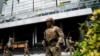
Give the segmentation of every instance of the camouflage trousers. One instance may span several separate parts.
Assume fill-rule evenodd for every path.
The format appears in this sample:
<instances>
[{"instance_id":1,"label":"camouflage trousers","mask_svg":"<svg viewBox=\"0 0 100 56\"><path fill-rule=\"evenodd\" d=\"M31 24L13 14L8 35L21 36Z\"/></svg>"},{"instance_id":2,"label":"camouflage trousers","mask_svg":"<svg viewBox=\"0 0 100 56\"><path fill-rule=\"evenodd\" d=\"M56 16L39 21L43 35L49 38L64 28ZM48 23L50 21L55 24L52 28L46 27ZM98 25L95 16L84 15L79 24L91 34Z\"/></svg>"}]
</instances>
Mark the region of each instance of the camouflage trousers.
<instances>
[{"instance_id":1,"label":"camouflage trousers","mask_svg":"<svg viewBox=\"0 0 100 56\"><path fill-rule=\"evenodd\" d=\"M29 49L25 49L24 52L24 56L30 56L30 54Z\"/></svg>"},{"instance_id":2,"label":"camouflage trousers","mask_svg":"<svg viewBox=\"0 0 100 56\"><path fill-rule=\"evenodd\" d=\"M61 56L61 48L60 47L52 46L47 46L46 49L46 56Z\"/></svg>"},{"instance_id":3,"label":"camouflage trousers","mask_svg":"<svg viewBox=\"0 0 100 56\"><path fill-rule=\"evenodd\" d=\"M72 56L72 52L75 51L74 47L72 46L68 46L65 50L66 53L69 49L70 53L70 56Z\"/></svg>"},{"instance_id":4,"label":"camouflage trousers","mask_svg":"<svg viewBox=\"0 0 100 56\"><path fill-rule=\"evenodd\" d=\"M13 56L13 55L12 51L7 50L5 56Z\"/></svg>"}]
</instances>

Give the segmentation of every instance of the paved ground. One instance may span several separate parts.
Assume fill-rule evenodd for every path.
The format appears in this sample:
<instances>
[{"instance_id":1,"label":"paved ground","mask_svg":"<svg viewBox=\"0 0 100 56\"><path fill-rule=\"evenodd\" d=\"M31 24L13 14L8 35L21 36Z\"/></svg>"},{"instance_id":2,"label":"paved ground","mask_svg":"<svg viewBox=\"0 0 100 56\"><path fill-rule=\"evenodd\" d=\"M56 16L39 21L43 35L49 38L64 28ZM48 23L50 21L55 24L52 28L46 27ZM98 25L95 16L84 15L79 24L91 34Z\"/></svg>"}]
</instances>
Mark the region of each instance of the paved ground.
<instances>
[{"instance_id":1,"label":"paved ground","mask_svg":"<svg viewBox=\"0 0 100 56\"><path fill-rule=\"evenodd\" d=\"M30 49L30 53L31 55L29 56L45 56L45 49L42 47L38 47L40 48L36 48ZM13 54L14 52L14 56L25 56L23 55L24 51L23 49L22 49L14 49ZM64 49L66 48L62 49L62 56L69 56L71 54L69 52L65 53L67 52L64 52ZM2 51L0 51L0 56L2 56Z\"/></svg>"},{"instance_id":2,"label":"paved ground","mask_svg":"<svg viewBox=\"0 0 100 56\"><path fill-rule=\"evenodd\" d=\"M33 53L35 54L30 54L30 56L45 56L45 53ZM68 52L66 52L68 53L62 52L62 56L70 56L70 53ZM14 54L14 56L25 56L22 54ZM1 56L2 56L2 54L0 55Z\"/></svg>"},{"instance_id":3,"label":"paved ground","mask_svg":"<svg viewBox=\"0 0 100 56\"><path fill-rule=\"evenodd\" d=\"M39 54L35 53L37 54L32 54L29 56L45 56L45 53L37 53ZM69 52L65 53L66 52L62 52L62 56L69 56ZM16 56L24 56L22 54L20 55L13 55Z\"/></svg>"}]
</instances>

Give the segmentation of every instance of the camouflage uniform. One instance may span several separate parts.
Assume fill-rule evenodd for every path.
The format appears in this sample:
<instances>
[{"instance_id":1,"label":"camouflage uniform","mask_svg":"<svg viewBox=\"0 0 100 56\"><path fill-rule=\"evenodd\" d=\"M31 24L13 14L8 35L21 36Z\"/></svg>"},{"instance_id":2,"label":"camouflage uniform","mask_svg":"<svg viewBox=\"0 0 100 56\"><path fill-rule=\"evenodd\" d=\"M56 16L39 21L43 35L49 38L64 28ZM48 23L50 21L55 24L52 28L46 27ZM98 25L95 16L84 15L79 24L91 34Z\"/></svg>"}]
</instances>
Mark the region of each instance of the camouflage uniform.
<instances>
[{"instance_id":1,"label":"camouflage uniform","mask_svg":"<svg viewBox=\"0 0 100 56\"><path fill-rule=\"evenodd\" d=\"M52 26L52 27L46 29L45 31L45 35L46 45L47 43L46 48L46 56L61 56L61 51L60 47L56 47L56 44L59 43L57 42L62 43L64 35L60 28L56 26Z\"/></svg>"},{"instance_id":2,"label":"camouflage uniform","mask_svg":"<svg viewBox=\"0 0 100 56\"><path fill-rule=\"evenodd\" d=\"M24 56L28 55L29 56L30 56L29 49L28 43L25 43L24 54Z\"/></svg>"},{"instance_id":3,"label":"camouflage uniform","mask_svg":"<svg viewBox=\"0 0 100 56\"><path fill-rule=\"evenodd\" d=\"M6 56L7 52L6 54L7 50L7 46L4 46L3 55L4 56Z\"/></svg>"},{"instance_id":4,"label":"camouflage uniform","mask_svg":"<svg viewBox=\"0 0 100 56\"><path fill-rule=\"evenodd\" d=\"M66 47L65 52L69 51L67 50L70 49L70 44L68 38L66 39L66 43L67 49Z\"/></svg>"},{"instance_id":5,"label":"camouflage uniform","mask_svg":"<svg viewBox=\"0 0 100 56\"><path fill-rule=\"evenodd\" d=\"M72 56L72 51L74 51L75 50L73 44L75 43L70 39L66 39L67 48L65 49L66 53L68 49L70 52L70 56ZM71 39L71 36L70 37Z\"/></svg>"},{"instance_id":6,"label":"camouflage uniform","mask_svg":"<svg viewBox=\"0 0 100 56\"><path fill-rule=\"evenodd\" d=\"M12 53L13 49L13 46L11 42L8 42L7 46L6 55L7 56L13 56L13 51Z\"/></svg>"}]
</instances>

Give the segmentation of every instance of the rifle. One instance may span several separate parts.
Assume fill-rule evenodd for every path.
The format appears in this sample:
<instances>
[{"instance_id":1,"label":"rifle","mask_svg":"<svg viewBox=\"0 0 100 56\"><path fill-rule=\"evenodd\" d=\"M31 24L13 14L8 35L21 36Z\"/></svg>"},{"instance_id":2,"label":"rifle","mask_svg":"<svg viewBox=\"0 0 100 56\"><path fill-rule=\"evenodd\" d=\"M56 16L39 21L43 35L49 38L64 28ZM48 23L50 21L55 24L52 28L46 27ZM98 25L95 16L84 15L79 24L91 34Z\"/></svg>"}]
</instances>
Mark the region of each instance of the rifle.
<instances>
[{"instance_id":1,"label":"rifle","mask_svg":"<svg viewBox=\"0 0 100 56\"><path fill-rule=\"evenodd\" d=\"M46 36L44 31L44 43L43 44L44 47L47 47L48 45L55 45L56 43L59 40L57 39L58 36L55 38L51 40L49 42L46 40L46 37L45 37ZM60 43L61 46L61 43ZM52 44L51 43L52 43ZM54 44L53 44L54 43Z\"/></svg>"},{"instance_id":2,"label":"rifle","mask_svg":"<svg viewBox=\"0 0 100 56\"><path fill-rule=\"evenodd\" d=\"M46 47L50 45L55 46L58 40L59 39L55 38L51 40L48 42L45 38L44 41L44 47ZM61 43L60 42L60 44L61 44Z\"/></svg>"}]
</instances>

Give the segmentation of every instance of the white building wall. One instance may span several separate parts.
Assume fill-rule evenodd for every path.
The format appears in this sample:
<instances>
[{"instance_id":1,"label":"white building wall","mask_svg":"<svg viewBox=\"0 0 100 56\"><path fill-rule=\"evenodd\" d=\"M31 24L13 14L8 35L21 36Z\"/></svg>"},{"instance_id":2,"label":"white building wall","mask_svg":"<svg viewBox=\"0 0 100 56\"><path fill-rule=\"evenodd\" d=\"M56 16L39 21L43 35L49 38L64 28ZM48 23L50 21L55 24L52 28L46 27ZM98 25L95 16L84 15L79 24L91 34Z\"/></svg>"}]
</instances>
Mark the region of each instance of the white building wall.
<instances>
[{"instance_id":1,"label":"white building wall","mask_svg":"<svg viewBox=\"0 0 100 56\"><path fill-rule=\"evenodd\" d=\"M58 2L66 2L70 1L72 3L79 2L81 0L58 0Z\"/></svg>"},{"instance_id":2,"label":"white building wall","mask_svg":"<svg viewBox=\"0 0 100 56\"><path fill-rule=\"evenodd\" d=\"M81 0L71 0L71 3L76 3L80 1Z\"/></svg>"},{"instance_id":3,"label":"white building wall","mask_svg":"<svg viewBox=\"0 0 100 56\"><path fill-rule=\"evenodd\" d=\"M36 23L43 22L48 18L51 17L55 19L53 20L56 20L66 18L72 17L85 15L92 14L92 9L90 8L87 8L83 9L76 10L65 12L54 14L43 16L31 18L20 20L11 22L5 23L0 24L0 29L5 28L11 27L24 25L28 24L32 24Z\"/></svg>"},{"instance_id":4,"label":"white building wall","mask_svg":"<svg viewBox=\"0 0 100 56\"><path fill-rule=\"evenodd\" d=\"M4 0L0 0L0 15L2 13L3 1Z\"/></svg>"}]
</instances>

